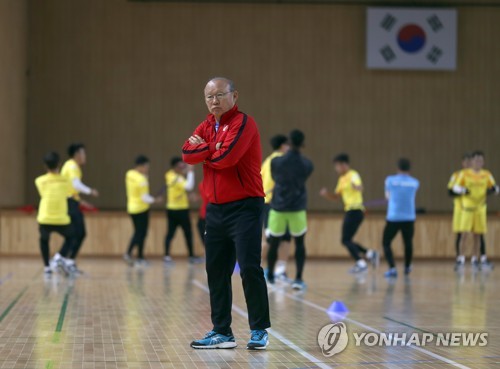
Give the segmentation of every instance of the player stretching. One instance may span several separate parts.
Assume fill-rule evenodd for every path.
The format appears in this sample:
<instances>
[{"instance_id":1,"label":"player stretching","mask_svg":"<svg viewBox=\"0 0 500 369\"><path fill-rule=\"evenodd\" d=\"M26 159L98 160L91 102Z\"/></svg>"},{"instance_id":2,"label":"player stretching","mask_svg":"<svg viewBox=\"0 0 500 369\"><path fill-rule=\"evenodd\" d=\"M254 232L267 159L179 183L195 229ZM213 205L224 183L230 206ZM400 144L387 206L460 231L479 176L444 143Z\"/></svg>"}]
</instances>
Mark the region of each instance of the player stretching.
<instances>
[{"instance_id":1,"label":"player stretching","mask_svg":"<svg viewBox=\"0 0 500 369\"><path fill-rule=\"evenodd\" d=\"M271 205L275 183L271 174L271 161L275 158L281 156L289 150L288 138L284 135L277 135L271 138L270 143L274 152L265 159L261 167L261 172L263 183L264 191L266 195L265 199L263 221L265 233L263 239L263 256L268 249L269 243L268 225L269 213L271 209ZM275 273L276 277L286 277L286 269L288 257L289 257L291 236L289 230L287 229L285 234L281 238L281 242L278 249L278 260L276 264Z\"/></svg>"},{"instance_id":2,"label":"player stretching","mask_svg":"<svg viewBox=\"0 0 500 369\"><path fill-rule=\"evenodd\" d=\"M58 233L64 237L65 241L59 253L61 255L65 255L71 251L74 241L73 231L70 225L70 218L68 214L68 205L67 198L71 188L71 183L64 177L59 174L59 155L53 151L44 156L44 162L47 169L46 174L36 178L35 183L41 199L37 219L39 224L40 240L40 248L45 268L44 271L46 275L50 275L53 271L49 265L49 246L50 234L54 232ZM63 268L67 274L69 271L63 258L59 257L57 266Z\"/></svg>"},{"instance_id":3,"label":"player stretching","mask_svg":"<svg viewBox=\"0 0 500 369\"><path fill-rule=\"evenodd\" d=\"M302 277L306 256L304 240L307 229L307 217L306 213L307 201L307 192L305 183L313 171L313 165L311 161L303 156L300 151L303 146L305 136L300 130L294 130L290 134L291 149L284 155L273 159L271 163L271 171L275 184L269 217L269 242L267 278L270 283L274 283L274 270L281 238L288 229L294 238L296 249L295 255L296 263L296 278L291 287L297 290L302 290L305 286Z\"/></svg>"},{"instance_id":4,"label":"player stretching","mask_svg":"<svg viewBox=\"0 0 500 369\"><path fill-rule=\"evenodd\" d=\"M488 194L499 194L500 190L495 181L491 173L487 170L483 169L484 163L484 154L480 151L476 151L472 153L471 168L462 171L454 188L455 192L463 194L462 199L462 207L463 211L461 219L461 228L463 232L460 244L459 255L457 259L456 270L461 271L465 264L465 247L469 238L473 237L473 251L471 259L471 263L474 268L479 268L483 270L489 269L490 265L488 264L486 255L481 255L479 261L481 235L487 234L487 209L486 198Z\"/></svg>"},{"instance_id":5,"label":"player stretching","mask_svg":"<svg viewBox=\"0 0 500 369\"><path fill-rule=\"evenodd\" d=\"M349 156L343 153L336 156L333 161L335 170L339 176L340 176L334 193L332 195L325 187L320 191L320 195L330 200L335 200L342 198L344 205L345 214L342 229L342 243L348 250L351 256L357 263L350 269L350 273L359 273L367 271L368 267L366 261L370 261L374 266L378 266L379 256L377 251L371 249L367 249L354 241L352 241L364 218L364 213L363 198L362 194L363 190L362 182L359 173L351 168L349 162Z\"/></svg>"},{"instance_id":6,"label":"player stretching","mask_svg":"<svg viewBox=\"0 0 500 369\"><path fill-rule=\"evenodd\" d=\"M456 254L457 258L460 254L460 243L463 231L460 227L461 227L462 206L462 193L456 193L454 190L458 180L462 171L470 167L471 161L471 153L465 153L462 158L462 169L455 171L450 178L448 185L448 192L450 196L454 198L453 217L452 226L452 230L456 235L455 244ZM481 234L481 240L484 240L484 238Z\"/></svg>"}]
</instances>

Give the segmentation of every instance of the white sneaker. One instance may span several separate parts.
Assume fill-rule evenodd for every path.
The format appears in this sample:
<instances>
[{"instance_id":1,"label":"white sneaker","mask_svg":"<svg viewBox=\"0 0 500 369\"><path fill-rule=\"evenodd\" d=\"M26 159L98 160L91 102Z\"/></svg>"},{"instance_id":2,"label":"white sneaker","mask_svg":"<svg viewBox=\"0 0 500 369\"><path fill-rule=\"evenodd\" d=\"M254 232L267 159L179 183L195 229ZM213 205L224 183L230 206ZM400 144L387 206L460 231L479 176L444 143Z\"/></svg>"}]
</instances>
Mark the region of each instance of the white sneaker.
<instances>
[{"instance_id":1,"label":"white sneaker","mask_svg":"<svg viewBox=\"0 0 500 369\"><path fill-rule=\"evenodd\" d=\"M173 259L169 256L165 256L163 259L165 265L173 265L174 263Z\"/></svg>"},{"instance_id":2,"label":"white sneaker","mask_svg":"<svg viewBox=\"0 0 500 369\"><path fill-rule=\"evenodd\" d=\"M127 253L123 255L123 259L129 266L133 266L134 265L134 261L132 257L128 254Z\"/></svg>"}]
</instances>

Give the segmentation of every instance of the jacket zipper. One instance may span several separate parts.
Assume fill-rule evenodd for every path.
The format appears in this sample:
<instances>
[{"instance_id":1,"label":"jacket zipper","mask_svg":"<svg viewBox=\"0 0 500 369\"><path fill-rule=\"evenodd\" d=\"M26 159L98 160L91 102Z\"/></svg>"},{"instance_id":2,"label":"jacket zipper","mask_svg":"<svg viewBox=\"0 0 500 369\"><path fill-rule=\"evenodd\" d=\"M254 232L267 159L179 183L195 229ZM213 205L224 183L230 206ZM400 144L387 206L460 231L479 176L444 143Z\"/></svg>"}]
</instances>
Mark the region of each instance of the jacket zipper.
<instances>
[{"instance_id":1,"label":"jacket zipper","mask_svg":"<svg viewBox=\"0 0 500 369\"><path fill-rule=\"evenodd\" d=\"M217 201L216 184L216 171L214 170L212 170L213 176L213 182L214 194L214 198L216 203L219 201ZM214 125L215 139L216 140L218 132L217 131ZM219 128L220 130L220 125Z\"/></svg>"}]
</instances>

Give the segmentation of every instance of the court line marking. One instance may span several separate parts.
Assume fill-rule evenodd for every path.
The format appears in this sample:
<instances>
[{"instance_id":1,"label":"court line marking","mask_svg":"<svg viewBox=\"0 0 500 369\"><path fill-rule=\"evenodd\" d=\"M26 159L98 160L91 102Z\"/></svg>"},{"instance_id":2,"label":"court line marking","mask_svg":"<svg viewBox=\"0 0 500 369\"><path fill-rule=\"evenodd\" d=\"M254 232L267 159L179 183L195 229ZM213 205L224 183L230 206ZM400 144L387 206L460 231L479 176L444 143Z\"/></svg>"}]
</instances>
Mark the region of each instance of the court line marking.
<instances>
[{"instance_id":1,"label":"court line marking","mask_svg":"<svg viewBox=\"0 0 500 369\"><path fill-rule=\"evenodd\" d=\"M463 369L473 369L466 366L458 363L452 360L442 356L434 353L428 350L412 345L405 345L405 346L444 362L455 367ZM299 298L275 287L269 290L276 292L279 292L291 299L296 301L301 302L306 305L326 313L327 309L321 306L307 300L303 298ZM383 332L365 324L350 318L345 317L344 320L370 331L379 334L383 333Z\"/></svg>"},{"instance_id":2,"label":"court line marking","mask_svg":"<svg viewBox=\"0 0 500 369\"><path fill-rule=\"evenodd\" d=\"M286 338L278 332L271 328L269 328L267 332L276 338L284 344L314 364L319 368L324 369L332 369L332 367L326 364L321 360L310 354L305 351ZM231 309L244 318L248 319L248 314L244 310L233 304ZM195 279L193 279L192 283L207 293L209 293L208 287L204 284Z\"/></svg>"},{"instance_id":3,"label":"court line marking","mask_svg":"<svg viewBox=\"0 0 500 369\"><path fill-rule=\"evenodd\" d=\"M8 314L17 303L27 290L28 290L29 286L29 285L25 287L14 299L3 312L0 316L0 322L2 322L2 321Z\"/></svg>"},{"instance_id":4,"label":"court line marking","mask_svg":"<svg viewBox=\"0 0 500 369\"><path fill-rule=\"evenodd\" d=\"M0 316L0 322L4 319L28 289L33 284L35 280L41 273L43 269L40 269L34 276L31 283L28 283L25 287L14 299L2 313Z\"/></svg>"},{"instance_id":5,"label":"court line marking","mask_svg":"<svg viewBox=\"0 0 500 369\"><path fill-rule=\"evenodd\" d=\"M52 341L54 343L58 343L60 339L60 333L62 330L67 309L67 308L69 297L73 289L73 286L68 286L67 290L64 297L59 316L54 335Z\"/></svg>"},{"instance_id":6,"label":"court line marking","mask_svg":"<svg viewBox=\"0 0 500 369\"><path fill-rule=\"evenodd\" d=\"M411 325L407 323L396 320L387 316L383 316L383 318L389 321L405 326L422 332L432 334L435 338L438 335L433 332L422 329Z\"/></svg>"}]
</instances>

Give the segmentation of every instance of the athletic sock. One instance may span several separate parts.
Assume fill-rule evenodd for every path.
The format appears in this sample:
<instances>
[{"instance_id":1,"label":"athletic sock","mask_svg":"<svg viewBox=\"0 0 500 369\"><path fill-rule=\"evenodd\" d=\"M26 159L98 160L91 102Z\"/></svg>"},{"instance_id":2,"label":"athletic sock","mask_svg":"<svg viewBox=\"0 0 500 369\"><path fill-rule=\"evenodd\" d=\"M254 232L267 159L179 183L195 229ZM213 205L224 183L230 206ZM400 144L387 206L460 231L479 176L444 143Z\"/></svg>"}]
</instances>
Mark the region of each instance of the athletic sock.
<instances>
[{"instance_id":1,"label":"athletic sock","mask_svg":"<svg viewBox=\"0 0 500 369\"><path fill-rule=\"evenodd\" d=\"M460 254L457 258L457 262L464 263L465 263L465 256L461 255Z\"/></svg>"},{"instance_id":2,"label":"athletic sock","mask_svg":"<svg viewBox=\"0 0 500 369\"><path fill-rule=\"evenodd\" d=\"M476 256L472 256L471 259L471 263L476 263L477 261L477 257Z\"/></svg>"},{"instance_id":3,"label":"athletic sock","mask_svg":"<svg viewBox=\"0 0 500 369\"><path fill-rule=\"evenodd\" d=\"M481 263L486 263L487 261L487 256L485 255L481 255L480 259Z\"/></svg>"},{"instance_id":4,"label":"athletic sock","mask_svg":"<svg viewBox=\"0 0 500 369\"><path fill-rule=\"evenodd\" d=\"M375 252L371 249L369 249L366 253L366 257L367 259L371 259L373 257L374 253Z\"/></svg>"}]
</instances>

